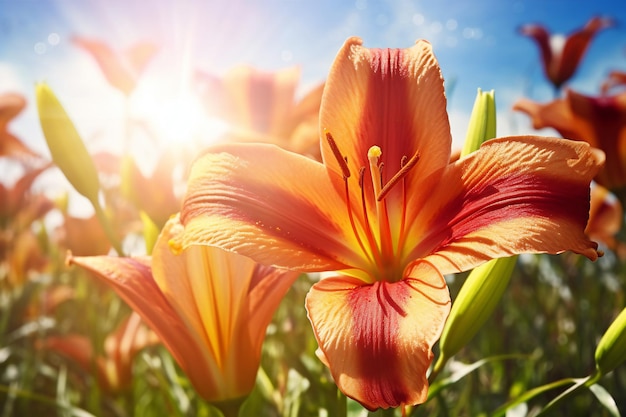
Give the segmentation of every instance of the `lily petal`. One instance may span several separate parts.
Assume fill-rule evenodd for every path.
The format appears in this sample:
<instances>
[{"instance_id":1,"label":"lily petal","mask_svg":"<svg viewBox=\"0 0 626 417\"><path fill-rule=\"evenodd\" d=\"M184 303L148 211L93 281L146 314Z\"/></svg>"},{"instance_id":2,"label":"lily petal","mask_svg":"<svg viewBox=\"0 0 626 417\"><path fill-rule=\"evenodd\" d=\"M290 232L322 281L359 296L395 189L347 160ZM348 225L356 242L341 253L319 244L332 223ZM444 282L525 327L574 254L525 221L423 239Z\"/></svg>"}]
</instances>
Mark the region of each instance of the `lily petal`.
<instances>
[{"instance_id":1,"label":"lily petal","mask_svg":"<svg viewBox=\"0 0 626 417\"><path fill-rule=\"evenodd\" d=\"M441 274L429 262L419 261L413 269L410 276L401 281L393 283L378 281L370 285L365 285L357 279L342 277L324 279L313 286L306 299L306 308L323 356L323 360L329 367L337 385L346 394L371 410L425 402L427 396L428 386L426 372L433 358L431 347L439 337L450 308L450 299L446 284Z\"/></svg>"},{"instance_id":2,"label":"lily petal","mask_svg":"<svg viewBox=\"0 0 626 417\"><path fill-rule=\"evenodd\" d=\"M569 249L594 260L598 257L596 244L588 239L583 232L589 213L589 183L601 165L603 154L594 153L586 143L528 136L495 139L485 142L479 150L449 166L442 178L437 178L445 187L432 187L431 199L420 206L418 215L421 219L411 234L424 237L411 258L426 257L444 274L468 270L487 260L522 253L559 253Z\"/></svg>"},{"instance_id":3,"label":"lily petal","mask_svg":"<svg viewBox=\"0 0 626 417\"><path fill-rule=\"evenodd\" d=\"M304 271L342 270L348 265L358 266L362 257L354 251L357 246L346 218L346 204L330 180L324 165L303 156L269 145L254 144L243 145L234 144L215 148L194 163L188 182L188 188L180 218L185 226L183 246L200 245L215 245L250 257L260 263Z\"/></svg>"},{"instance_id":4,"label":"lily petal","mask_svg":"<svg viewBox=\"0 0 626 417\"><path fill-rule=\"evenodd\" d=\"M348 165L353 176L358 174L361 167L368 167L368 151L371 146L378 145L385 156L385 171L394 174L400 170L402 158L412 156L427 149L428 157L421 160L412 172L416 181L448 163L451 149L451 138L441 71L428 42L420 40L413 47L405 49L371 49L363 47L360 38L349 38L339 52L330 71L323 97L320 113L320 128L332 134L339 150L344 156L349 154ZM324 161L328 168L341 176L342 172L327 142L323 139L322 146Z\"/></svg>"}]
</instances>

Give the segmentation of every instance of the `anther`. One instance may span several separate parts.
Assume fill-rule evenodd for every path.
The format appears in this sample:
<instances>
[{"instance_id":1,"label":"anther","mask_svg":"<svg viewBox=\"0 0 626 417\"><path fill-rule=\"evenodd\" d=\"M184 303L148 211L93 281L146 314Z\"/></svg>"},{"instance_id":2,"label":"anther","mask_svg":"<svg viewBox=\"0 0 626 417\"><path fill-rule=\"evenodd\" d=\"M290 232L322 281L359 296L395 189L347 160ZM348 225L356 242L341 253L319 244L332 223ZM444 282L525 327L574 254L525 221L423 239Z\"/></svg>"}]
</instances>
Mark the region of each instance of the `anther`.
<instances>
[{"instance_id":1,"label":"anther","mask_svg":"<svg viewBox=\"0 0 626 417\"><path fill-rule=\"evenodd\" d=\"M362 190L363 189L364 183L364 179L365 167L361 167L359 171L359 186Z\"/></svg>"},{"instance_id":2,"label":"anther","mask_svg":"<svg viewBox=\"0 0 626 417\"><path fill-rule=\"evenodd\" d=\"M416 165L420 158L419 151L412 157L406 162L406 156L402 158L401 164L401 168L388 183L384 186L380 192L377 197L377 201L381 201L398 182L405 177L412 168Z\"/></svg>"},{"instance_id":3,"label":"anther","mask_svg":"<svg viewBox=\"0 0 626 417\"><path fill-rule=\"evenodd\" d=\"M344 179L349 178L351 174L350 173L349 168L347 162L347 158L343 157L335 141L329 131L325 131L325 135L330 148L340 167L341 168Z\"/></svg>"}]
</instances>

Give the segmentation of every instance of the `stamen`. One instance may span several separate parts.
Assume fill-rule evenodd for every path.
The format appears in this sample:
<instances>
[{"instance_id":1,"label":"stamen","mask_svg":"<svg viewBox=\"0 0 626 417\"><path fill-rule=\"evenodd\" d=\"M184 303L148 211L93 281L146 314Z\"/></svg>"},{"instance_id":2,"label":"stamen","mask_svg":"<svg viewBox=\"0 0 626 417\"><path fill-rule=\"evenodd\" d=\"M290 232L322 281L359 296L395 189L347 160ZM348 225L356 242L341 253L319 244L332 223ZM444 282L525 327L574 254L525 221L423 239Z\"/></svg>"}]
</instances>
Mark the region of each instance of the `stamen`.
<instances>
[{"instance_id":1,"label":"stamen","mask_svg":"<svg viewBox=\"0 0 626 417\"><path fill-rule=\"evenodd\" d=\"M359 171L359 185L361 189L362 190L363 190L364 184L364 177L365 167L361 167Z\"/></svg>"},{"instance_id":2,"label":"stamen","mask_svg":"<svg viewBox=\"0 0 626 417\"><path fill-rule=\"evenodd\" d=\"M347 158L343 157L335 141L330 132L325 131L326 138L330 148L340 167L344 178L349 178L351 174L350 173L349 168L347 162Z\"/></svg>"},{"instance_id":3,"label":"stamen","mask_svg":"<svg viewBox=\"0 0 626 417\"><path fill-rule=\"evenodd\" d=\"M372 254L376 260L376 264L380 265L381 259L377 244L372 231L370 227L370 224L365 195L364 183L364 179L365 167L361 167L359 171L359 184L361 191L361 195L363 218L364 221L363 228L369 245L372 250Z\"/></svg>"},{"instance_id":4,"label":"stamen","mask_svg":"<svg viewBox=\"0 0 626 417\"><path fill-rule=\"evenodd\" d=\"M348 214L349 219L352 230L361 249L363 253L366 255L371 262L372 260L371 256L365 247L356 226L353 215L351 206L349 189L348 184L348 179L344 177L345 190L346 198L346 203Z\"/></svg>"},{"instance_id":5,"label":"stamen","mask_svg":"<svg viewBox=\"0 0 626 417\"><path fill-rule=\"evenodd\" d=\"M406 162L406 157L403 157L403 160L401 162L401 168L391 180L385 185L377 196L377 200L380 201L386 197L389 192L399 181L405 177L412 168L416 165L420 158L419 152L416 152L412 158Z\"/></svg>"}]
</instances>

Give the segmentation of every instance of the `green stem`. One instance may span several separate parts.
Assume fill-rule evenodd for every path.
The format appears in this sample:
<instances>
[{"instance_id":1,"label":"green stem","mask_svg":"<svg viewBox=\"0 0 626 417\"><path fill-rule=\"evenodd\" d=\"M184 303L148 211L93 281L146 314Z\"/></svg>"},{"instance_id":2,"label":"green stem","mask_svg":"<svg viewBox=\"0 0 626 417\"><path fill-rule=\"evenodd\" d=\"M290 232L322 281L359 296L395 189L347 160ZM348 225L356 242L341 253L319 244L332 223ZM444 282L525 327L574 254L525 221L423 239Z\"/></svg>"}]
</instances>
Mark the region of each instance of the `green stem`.
<instances>
[{"instance_id":1,"label":"green stem","mask_svg":"<svg viewBox=\"0 0 626 417\"><path fill-rule=\"evenodd\" d=\"M443 369L448 359L445 355L441 354L440 355L437 359L432 371L428 377L428 384L432 384L439 374Z\"/></svg>"},{"instance_id":2,"label":"green stem","mask_svg":"<svg viewBox=\"0 0 626 417\"><path fill-rule=\"evenodd\" d=\"M101 207L97 202L92 202L97 216L110 242L117 253L121 257L125 256L120 242L114 232L110 221L108 217L104 211Z\"/></svg>"}]
</instances>

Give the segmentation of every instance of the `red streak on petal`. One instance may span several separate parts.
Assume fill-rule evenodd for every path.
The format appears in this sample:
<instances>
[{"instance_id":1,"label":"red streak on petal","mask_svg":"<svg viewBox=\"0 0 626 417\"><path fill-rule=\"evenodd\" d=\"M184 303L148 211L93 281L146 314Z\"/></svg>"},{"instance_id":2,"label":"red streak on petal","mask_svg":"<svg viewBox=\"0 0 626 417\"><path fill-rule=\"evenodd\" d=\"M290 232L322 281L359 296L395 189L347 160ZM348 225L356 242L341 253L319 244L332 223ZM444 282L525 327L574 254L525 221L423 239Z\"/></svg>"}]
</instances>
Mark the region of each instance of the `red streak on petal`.
<instances>
[{"instance_id":1,"label":"red streak on petal","mask_svg":"<svg viewBox=\"0 0 626 417\"><path fill-rule=\"evenodd\" d=\"M449 227L433 227L439 230L440 248L469 234L498 222L510 219L526 217L537 217L570 219L584 227L587 221L589 210L589 189L581 186L578 182L540 176L521 175L503 177L482 187L475 187L459 195L444 208L435 223ZM445 238L441 233L446 233Z\"/></svg>"},{"instance_id":2,"label":"red streak on petal","mask_svg":"<svg viewBox=\"0 0 626 417\"><path fill-rule=\"evenodd\" d=\"M407 145L412 143L416 134L413 124L414 112L413 102L408 95L407 83L411 82L409 71L402 49L375 49L370 49L372 74L367 90L367 96L359 126L356 127L360 145L356 157L360 159L361 166L367 166L368 162L366 158L368 150L372 146L377 145L381 148L386 171L392 175L400 170L402 157L414 155L417 149L409 149Z\"/></svg>"},{"instance_id":3,"label":"red streak on petal","mask_svg":"<svg viewBox=\"0 0 626 417\"><path fill-rule=\"evenodd\" d=\"M365 390L363 396L365 403L376 404L383 408L396 407L408 401L409 395L402 383L403 379L401 367L403 362L400 357L397 342L399 336L399 322L406 314L402 307L408 295L408 290L404 282L390 283L377 281L374 284L360 287L351 292L348 301L353 312L353 323L354 345L359 348L355 352L358 357L359 369Z\"/></svg>"}]
</instances>

